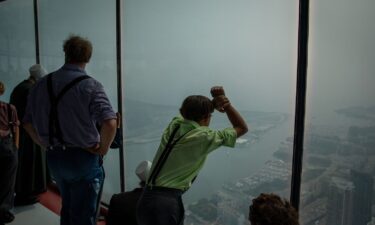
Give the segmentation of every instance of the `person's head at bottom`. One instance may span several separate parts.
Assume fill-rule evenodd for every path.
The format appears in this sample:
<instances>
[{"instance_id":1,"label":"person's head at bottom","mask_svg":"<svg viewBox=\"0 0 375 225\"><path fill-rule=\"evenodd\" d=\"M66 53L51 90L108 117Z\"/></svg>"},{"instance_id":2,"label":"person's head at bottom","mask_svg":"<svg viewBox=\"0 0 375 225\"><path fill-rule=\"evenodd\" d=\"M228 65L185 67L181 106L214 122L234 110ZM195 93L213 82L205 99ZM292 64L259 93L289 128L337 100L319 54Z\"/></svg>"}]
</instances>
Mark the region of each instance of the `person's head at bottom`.
<instances>
[{"instance_id":1,"label":"person's head at bottom","mask_svg":"<svg viewBox=\"0 0 375 225\"><path fill-rule=\"evenodd\" d=\"M278 195L271 193L270 194L262 193L256 198L252 200L252 203L249 208L249 220L252 225L299 225L298 218L298 214L294 207L286 200L279 197Z\"/></svg>"}]
</instances>

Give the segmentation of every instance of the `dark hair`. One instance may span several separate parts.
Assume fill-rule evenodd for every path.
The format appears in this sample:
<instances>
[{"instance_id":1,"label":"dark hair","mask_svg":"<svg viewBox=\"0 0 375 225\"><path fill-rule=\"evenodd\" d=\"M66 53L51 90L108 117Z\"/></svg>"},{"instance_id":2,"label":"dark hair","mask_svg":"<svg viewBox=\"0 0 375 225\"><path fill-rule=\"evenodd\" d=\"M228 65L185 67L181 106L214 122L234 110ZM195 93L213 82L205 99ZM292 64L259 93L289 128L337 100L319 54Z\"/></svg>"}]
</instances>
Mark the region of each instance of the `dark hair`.
<instances>
[{"instance_id":1,"label":"dark hair","mask_svg":"<svg viewBox=\"0 0 375 225\"><path fill-rule=\"evenodd\" d=\"M91 57L92 53L92 46L91 42L87 39L77 36L71 35L68 39L64 41L63 48L63 49L65 53L65 62L68 63L88 63Z\"/></svg>"},{"instance_id":2,"label":"dark hair","mask_svg":"<svg viewBox=\"0 0 375 225\"><path fill-rule=\"evenodd\" d=\"M252 225L299 225L298 218L298 213L288 201L284 199L281 199L278 195L272 194L266 194L262 193L256 198L252 200L252 204L249 210L249 219Z\"/></svg>"},{"instance_id":3,"label":"dark hair","mask_svg":"<svg viewBox=\"0 0 375 225\"><path fill-rule=\"evenodd\" d=\"M191 95L193 96L188 96L183 102L181 107L180 110L181 115L186 119L191 120L198 122L206 118L214 111L214 107L212 101L208 98L204 96L198 95Z\"/></svg>"}]
</instances>

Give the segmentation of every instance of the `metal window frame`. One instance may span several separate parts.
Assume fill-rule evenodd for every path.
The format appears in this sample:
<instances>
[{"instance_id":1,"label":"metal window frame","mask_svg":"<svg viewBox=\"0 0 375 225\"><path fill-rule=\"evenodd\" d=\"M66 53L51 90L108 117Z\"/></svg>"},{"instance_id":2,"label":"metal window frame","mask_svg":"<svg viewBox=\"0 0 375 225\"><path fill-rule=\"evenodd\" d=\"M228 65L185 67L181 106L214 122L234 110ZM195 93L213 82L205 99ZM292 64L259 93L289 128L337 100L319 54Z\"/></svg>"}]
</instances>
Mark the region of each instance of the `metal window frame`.
<instances>
[{"instance_id":1,"label":"metal window frame","mask_svg":"<svg viewBox=\"0 0 375 225\"><path fill-rule=\"evenodd\" d=\"M123 106L122 102L123 98L122 93L122 51L121 46L122 42L121 37L122 31L121 27L122 27L121 21L122 9L121 11L122 5L122 0L116 0L116 48L117 84L117 94L118 112L123 116ZM40 50L39 27L39 14L38 7L39 9L39 4L38 0L33 0L34 24L35 48L36 56L35 54L36 59L36 63L39 64L40 62ZM125 192L125 175L124 152L124 146L119 147L119 155L120 177L120 188L121 192ZM123 129L122 122L120 129Z\"/></svg>"},{"instance_id":2,"label":"metal window frame","mask_svg":"<svg viewBox=\"0 0 375 225\"><path fill-rule=\"evenodd\" d=\"M122 88L122 20L121 22L122 14L122 0L116 0L116 44L117 66L117 90L118 108L120 115L123 115L123 106L122 101L123 103ZM124 149L124 145L122 145L119 150L120 164L120 186L121 192L124 192L126 187L125 186L125 170L124 153L125 155ZM123 129L123 123L121 123L121 129ZM124 133L123 131L122 134Z\"/></svg>"},{"instance_id":3,"label":"metal window frame","mask_svg":"<svg viewBox=\"0 0 375 225\"><path fill-rule=\"evenodd\" d=\"M308 43L309 21L309 0L299 0L298 45L297 72L296 93L295 114L294 137L293 151L292 168L291 186L290 199L291 204L299 211L301 180L302 172L303 152L305 121L306 99L307 68L308 64Z\"/></svg>"},{"instance_id":4,"label":"metal window frame","mask_svg":"<svg viewBox=\"0 0 375 225\"><path fill-rule=\"evenodd\" d=\"M40 62L40 53L39 36L39 20L38 15L39 17L38 6L39 8L38 0L34 0L33 2L34 20L34 26L35 44L35 51L36 63L39 64Z\"/></svg>"}]
</instances>

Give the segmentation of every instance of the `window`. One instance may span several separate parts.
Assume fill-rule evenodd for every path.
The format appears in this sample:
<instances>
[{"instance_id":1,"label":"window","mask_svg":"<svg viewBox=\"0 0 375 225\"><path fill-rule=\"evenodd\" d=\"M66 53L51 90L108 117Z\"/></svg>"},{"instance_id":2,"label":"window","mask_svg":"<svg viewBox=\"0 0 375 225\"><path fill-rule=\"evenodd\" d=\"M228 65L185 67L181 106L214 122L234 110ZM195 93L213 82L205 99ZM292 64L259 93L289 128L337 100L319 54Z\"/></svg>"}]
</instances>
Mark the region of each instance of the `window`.
<instances>
[{"instance_id":1,"label":"window","mask_svg":"<svg viewBox=\"0 0 375 225\"><path fill-rule=\"evenodd\" d=\"M13 1L8 1L0 3L0 67L1 81L5 83L6 91L1 98L8 103L12 89L20 82L29 76L28 68L36 63L35 54L34 23L33 10L33 1L15 0Z\"/></svg>"},{"instance_id":2,"label":"window","mask_svg":"<svg viewBox=\"0 0 375 225\"><path fill-rule=\"evenodd\" d=\"M310 16L309 65L308 76L306 129L305 134L304 157L301 198L301 224L328 224L332 225L357 224L366 224L372 220L372 209L374 204L373 177L375 170L374 150L375 144L375 114L373 97L375 93L374 89L375 79L373 75L374 44L373 44L375 29L371 22L375 19L374 13L375 3L371 1L345 1L330 0L326 1L311 1Z\"/></svg>"},{"instance_id":3,"label":"window","mask_svg":"<svg viewBox=\"0 0 375 225\"><path fill-rule=\"evenodd\" d=\"M116 45L115 6L115 2L95 0L73 1L75 0L61 1L40 0L40 30L41 52L41 63L51 72L60 68L64 63L64 54L62 50L63 41L67 39L70 34L76 34L87 38L93 43L93 54L89 63L86 68L87 73L102 83L114 109L117 110L117 85L116 62ZM106 176L103 194L103 201L108 202L112 194L120 192L119 165L118 150L110 150L104 160L104 165L106 172Z\"/></svg>"},{"instance_id":4,"label":"window","mask_svg":"<svg viewBox=\"0 0 375 225\"><path fill-rule=\"evenodd\" d=\"M178 110L184 98L193 94L209 95L210 88L215 85L223 85L228 97L244 116L250 127L250 132L238 139L236 149L222 148L209 155L204 167L192 187L184 196L186 212L186 224L209 224L217 220L225 224L241 224L246 221L250 199L257 196L260 192L275 192L289 198L293 134L296 63L298 1L230 1L226 0L214 1L174 1L170 0L154 1L126 0L123 7L123 19L124 35L123 39L124 67L125 147L126 183L128 191L136 187L139 181L134 172L138 163L143 160L152 160L157 149L163 130ZM213 128L222 128L230 126L224 114L214 112L211 124Z\"/></svg>"}]
</instances>

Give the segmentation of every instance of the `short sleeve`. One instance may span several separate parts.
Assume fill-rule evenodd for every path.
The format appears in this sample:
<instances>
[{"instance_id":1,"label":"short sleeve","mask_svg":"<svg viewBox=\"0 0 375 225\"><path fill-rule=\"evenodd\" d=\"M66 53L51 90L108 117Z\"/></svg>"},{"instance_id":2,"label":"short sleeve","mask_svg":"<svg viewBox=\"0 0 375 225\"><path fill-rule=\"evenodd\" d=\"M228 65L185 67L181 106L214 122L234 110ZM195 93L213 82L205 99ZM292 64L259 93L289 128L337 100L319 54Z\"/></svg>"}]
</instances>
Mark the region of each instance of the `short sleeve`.
<instances>
[{"instance_id":1,"label":"short sleeve","mask_svg":"<svg viewBox=\"0 0 375 225\"><path fill-rule=\"evenodd\" d=\"M226 128L222 130L216 130L218 131L211 130L207 132L207 151L210 152L220 147L220 146L235 147L236 140L237 136L237 134L234 128Z\"/></svg>"},{"instance_id":2,"label":"short sleeve","mask_svg":"<svg viewBox=\"0 0 375 225\"><path fill-rule=\"evenodd\" d=\"M110 119L115 119L116 117L116 113L114 112L109 100L105 92L103 87L99 82L95 81L94 81L93 85L95 86L92 90L90 104L90 113L93 119L98 122L101 123L105 120Z\"/></svg>"},{"instance_id":3,"label":"short sleeve","mask_svg":"<svg viewBox=\"0 0 375 225\"><path fill-rule=\"evenodd\" d=\"M227 128L225 129L220 131L216 131L218 136L222 139L223 143L222 144L223 146L232 147L232 148L234 147L236 142L237 134L234 128Z\"/></svg>"}]
</instances>

